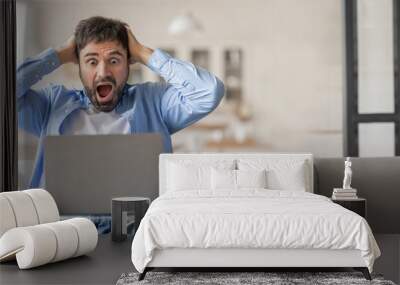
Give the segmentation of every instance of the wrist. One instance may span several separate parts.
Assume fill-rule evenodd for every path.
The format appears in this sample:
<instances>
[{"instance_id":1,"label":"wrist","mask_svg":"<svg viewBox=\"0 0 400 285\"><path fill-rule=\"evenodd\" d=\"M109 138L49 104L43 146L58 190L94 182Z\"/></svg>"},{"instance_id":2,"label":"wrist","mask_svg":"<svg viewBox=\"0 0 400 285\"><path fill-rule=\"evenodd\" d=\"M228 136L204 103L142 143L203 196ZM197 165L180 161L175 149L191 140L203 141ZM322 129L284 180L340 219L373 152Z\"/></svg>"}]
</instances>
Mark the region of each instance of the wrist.
<instances>
[{"instance_id":1,"label":"wrist","mask_svg":"<svg viewBox=\"0 0 400 285\"><path fill-rule=\"evenodd\" d=\"M56 50L57 54L59 58L61 64L65 64L71 62L75 62L75 55L73 51L72 52L70 48L65 48L61 47L57 49Z\"/></svg>"},{"instance_id":2,"label":"wrist","mask_svg":"<svg viewBox=\"0 0 400 285\"><path fill-rule=\"evenodd\" d=\"M137 57L137 61L145 65L147 65L150 58L153 52L153 49L143 46L142 45L139 49L139 51Z\"/></svg>"},{"instance_id":3,"label":"wrist","mask_svg":"<svg viewBox=\"0 0 400 285\"><path fill-rule=\"evenodd\" d=\"M61 48L57 48L56 51L57 54L61 64L63 64L67 63L67 55L65 51L65 49Z\"/></svg>"}]
</instances>

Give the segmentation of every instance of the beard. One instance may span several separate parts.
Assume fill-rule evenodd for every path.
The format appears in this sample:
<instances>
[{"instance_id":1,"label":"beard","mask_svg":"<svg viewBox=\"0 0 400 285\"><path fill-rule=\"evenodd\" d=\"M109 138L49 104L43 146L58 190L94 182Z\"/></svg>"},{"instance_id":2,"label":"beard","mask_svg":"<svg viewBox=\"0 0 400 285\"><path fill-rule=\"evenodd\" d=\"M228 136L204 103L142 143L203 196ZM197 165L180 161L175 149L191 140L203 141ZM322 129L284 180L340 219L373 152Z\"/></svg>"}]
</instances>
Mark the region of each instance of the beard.
<instances>
[{"instance_id":1,"label":"beard","mask_svg":"<svg viewBox=\"0 0 400 285\"><path fill-rule=\"evenodd\" d=\"M90 87L84 84L84 88L87 96L93 105L96 110L102 112L110 112L114 110L123 94L123 89L127 81L129 75L128 73L126 78L121 84L117 86L117 83L114 77L108 76L101 79L93 82L92 87Z\"/></svg>"}]
</instances>

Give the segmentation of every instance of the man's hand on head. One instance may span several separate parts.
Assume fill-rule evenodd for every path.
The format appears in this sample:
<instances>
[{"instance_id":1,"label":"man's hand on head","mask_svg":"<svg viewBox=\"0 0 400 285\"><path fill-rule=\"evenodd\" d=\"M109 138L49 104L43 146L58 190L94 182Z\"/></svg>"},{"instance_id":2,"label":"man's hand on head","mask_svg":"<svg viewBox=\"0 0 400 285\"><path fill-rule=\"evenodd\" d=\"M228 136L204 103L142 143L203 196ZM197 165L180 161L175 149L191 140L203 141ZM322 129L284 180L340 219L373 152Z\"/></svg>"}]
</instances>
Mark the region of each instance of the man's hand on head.
<instances>
[{"instance_id":1,"label":"man's hand on head","mask_svg":"<svg viewBox=\"0 0 400 285\"><path fill-rule=\"evenodd\" d=\"M128 35L129 45L129 51L130 55L129 62L131 64L133 64L137 62L147 65L148 61L150 57L153 52L153 50L143 45L137 40L129 26L126 26L127 31Z\"/></svg>"},{"instance_id":2,"label":"man's hand on head","mask_svg":"<svg viewBox=\"0 0 400 285\"><path fill-rule=\"evenodd\" d=\"M74 36L71 36L62 46L56 49L59 58L61 63L63 64L68 63L73 63L78 64L79 62L75 52L76 46L75 40Z\"/></svg>"}]
</instances>

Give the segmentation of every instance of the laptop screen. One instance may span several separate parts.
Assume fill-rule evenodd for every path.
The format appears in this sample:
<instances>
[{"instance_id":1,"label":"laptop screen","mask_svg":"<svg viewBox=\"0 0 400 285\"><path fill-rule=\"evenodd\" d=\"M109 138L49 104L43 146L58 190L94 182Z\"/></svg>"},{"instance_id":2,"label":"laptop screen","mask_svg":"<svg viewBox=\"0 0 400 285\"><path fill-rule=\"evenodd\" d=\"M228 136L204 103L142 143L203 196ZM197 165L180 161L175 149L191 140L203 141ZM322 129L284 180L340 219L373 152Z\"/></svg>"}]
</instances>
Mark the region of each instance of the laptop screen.
<instances>
[{"instance_id":1,"label":"laptop screen","mask_svg":"<svg viewBox=\"0 0 400 285\"><path fill-rule=\"evenodd\" d=\"M60 214L109 214L111 210L111 199L115 197L130 196L148 197L152 200L158 196L158 164L159 154L164 152L161 134L152 133L151 134L121 135L50 136L45 139L45 187L53 196L59 208Z\"/></svg>"}]
</instances>

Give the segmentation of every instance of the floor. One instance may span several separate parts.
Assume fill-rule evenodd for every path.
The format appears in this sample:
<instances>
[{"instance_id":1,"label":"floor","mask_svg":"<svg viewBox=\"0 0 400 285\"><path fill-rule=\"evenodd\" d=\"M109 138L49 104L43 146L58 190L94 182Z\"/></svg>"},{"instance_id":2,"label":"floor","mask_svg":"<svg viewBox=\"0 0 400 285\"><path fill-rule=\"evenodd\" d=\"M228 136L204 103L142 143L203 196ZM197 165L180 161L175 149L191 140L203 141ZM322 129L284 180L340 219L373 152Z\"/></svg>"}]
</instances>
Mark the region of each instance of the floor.
<instances>
[{"instance_id":1,"label":"floor","mask_svg":"<svg viewBox=\"0 0 400 285\"><path fill-rule=\"evenodd\" d=\"M381 251L381 257L376 260L374 268L374 272L383 274L386 279L391 280L397 284L400 284L400 234L374 234Z\"/></svg>"},{"instance_id":2,"label":"floor","mask_svg":"<svg viewBox=\"0 0 400 285\"><path fill-rule=\"evenodd\" d=\"M87 256L80 257L40 267L30 270L19 270L14 262L5 263L0 265L0 284L66 284L115 284L121 274L134 271L133 265L130 260L130 242L112 243L109 235L100 235L98 249ZM390 280L400 285L400 234L374 234L383 255L375 262L374 272L379 273L384 275L385 279Z\"/></svg>"}]
</instances>

